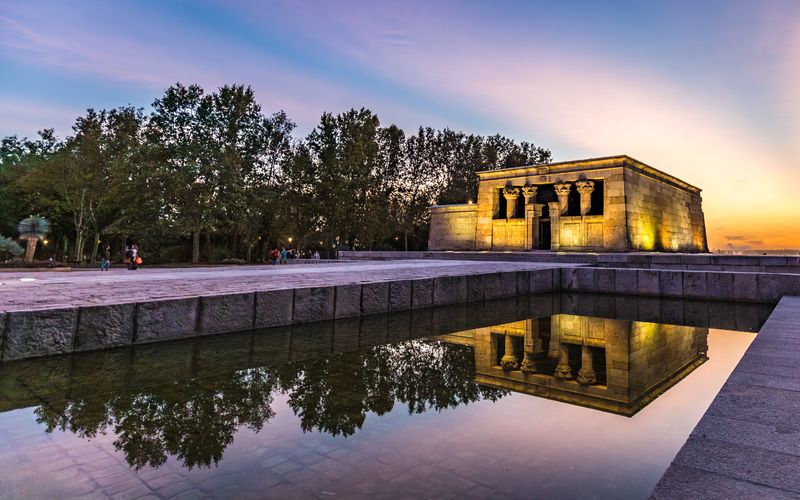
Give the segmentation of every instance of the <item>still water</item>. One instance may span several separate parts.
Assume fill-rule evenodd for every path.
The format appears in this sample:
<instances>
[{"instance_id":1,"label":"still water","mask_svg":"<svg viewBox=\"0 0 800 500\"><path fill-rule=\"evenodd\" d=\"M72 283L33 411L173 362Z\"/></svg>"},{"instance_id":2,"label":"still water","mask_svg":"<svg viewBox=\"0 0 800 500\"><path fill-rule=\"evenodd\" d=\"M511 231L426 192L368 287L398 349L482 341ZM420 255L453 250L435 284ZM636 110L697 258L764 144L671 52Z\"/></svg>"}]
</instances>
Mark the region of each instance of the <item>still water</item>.
<instances>
[{"instance_id":1,"label":"still water","mask_svg":"<svg viewBox=\"0 0 800 500\"><path fill-rule=\"evenodd\" d=\"M0 498L137 497L160 498L377 498L646 498L750 343L770 311L762 306L572 295L541 295L501 301L211 337L104 352L11 363L0 366Z\"/></svg>"}]
</instances>

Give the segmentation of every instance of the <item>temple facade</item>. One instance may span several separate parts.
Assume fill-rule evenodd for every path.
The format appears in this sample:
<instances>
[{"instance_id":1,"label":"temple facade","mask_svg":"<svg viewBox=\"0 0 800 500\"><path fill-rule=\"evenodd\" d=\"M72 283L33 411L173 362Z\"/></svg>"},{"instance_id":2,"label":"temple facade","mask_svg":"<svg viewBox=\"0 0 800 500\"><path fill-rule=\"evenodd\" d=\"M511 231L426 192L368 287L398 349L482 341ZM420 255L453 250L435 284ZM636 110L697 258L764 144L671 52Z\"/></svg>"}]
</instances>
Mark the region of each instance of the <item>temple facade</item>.
<instances>
[{"instance_id":1,"label":"temple facade","mask_svg":"<svg viewBox=\"0 0 800 500\"><path fill-rule=\"evenodd\" d=\"M429 250L524 251L534 250L612 252L638 251L679 252L707 252L707 241L699 188L627 156L618 156L478 172L479 186L477 201L456 205L440 205L431 207Z\"/></svg>"}]
</instances>

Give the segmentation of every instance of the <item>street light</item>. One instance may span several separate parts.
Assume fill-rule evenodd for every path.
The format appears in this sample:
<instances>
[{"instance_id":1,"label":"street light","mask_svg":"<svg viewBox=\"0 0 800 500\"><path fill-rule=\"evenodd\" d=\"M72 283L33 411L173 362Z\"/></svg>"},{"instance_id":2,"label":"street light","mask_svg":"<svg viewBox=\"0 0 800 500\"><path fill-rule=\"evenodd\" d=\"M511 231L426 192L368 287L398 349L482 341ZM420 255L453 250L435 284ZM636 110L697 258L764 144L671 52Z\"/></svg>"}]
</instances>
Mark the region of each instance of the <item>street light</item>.
<instances>
[{"instance_id":1,"label":"street light","mask_svg":"<svg viewBox=\"0 0 800 500\"><path fill-rule=\"evenodd\" d=\"M288 243L291 244L293 240L293 238L292 237L288 237Z\"/></svg>"}]
</instances>

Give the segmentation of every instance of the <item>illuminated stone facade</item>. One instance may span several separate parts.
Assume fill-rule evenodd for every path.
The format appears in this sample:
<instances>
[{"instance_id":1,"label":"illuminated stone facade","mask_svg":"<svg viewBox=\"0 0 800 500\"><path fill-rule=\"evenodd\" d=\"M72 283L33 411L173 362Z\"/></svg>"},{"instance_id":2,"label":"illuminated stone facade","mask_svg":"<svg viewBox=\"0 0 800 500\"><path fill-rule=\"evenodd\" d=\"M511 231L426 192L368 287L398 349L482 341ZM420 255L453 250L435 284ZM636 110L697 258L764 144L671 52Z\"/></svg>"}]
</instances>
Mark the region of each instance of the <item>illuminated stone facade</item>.
<instances>
[{"instance_id":1,"label":"illuminated stone facade","mask_svg":"<svg viewBox=\"0 0 800 500\"><path fill-rule=\"evenodd\" d=\"M429 250L504 250L613 251L707 252L706 234L701 202L700 189L627 156L612 157L479 172L479 188L476 203L435 206L431 208Z\"/></svg>"}]
</instances>

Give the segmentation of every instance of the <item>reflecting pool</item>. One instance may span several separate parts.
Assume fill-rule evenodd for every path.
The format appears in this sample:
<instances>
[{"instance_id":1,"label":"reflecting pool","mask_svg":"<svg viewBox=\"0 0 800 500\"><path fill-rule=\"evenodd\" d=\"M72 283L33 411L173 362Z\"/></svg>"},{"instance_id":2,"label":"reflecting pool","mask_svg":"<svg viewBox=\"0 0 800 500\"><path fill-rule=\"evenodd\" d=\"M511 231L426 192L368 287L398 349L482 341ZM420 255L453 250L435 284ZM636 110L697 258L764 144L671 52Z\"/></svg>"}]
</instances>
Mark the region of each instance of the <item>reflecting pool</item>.
<instances>
[{"instance_id":1,"label":"reflecting pool","mask_svg":"<svg viewBox=\"0 0 800 500\"><path fill-rule=\"evenodd\" d=\"M763 306L558 294L535 296L203 338L103 352L9 363L0 366L0 498L107 497L189 497L316 498L395 497L642 498L647 496L750 343L771 309Z\"/></svg>"}]
</instances>

